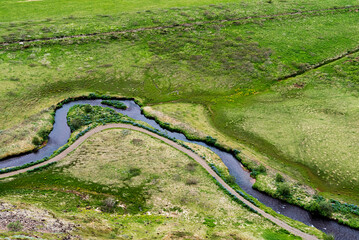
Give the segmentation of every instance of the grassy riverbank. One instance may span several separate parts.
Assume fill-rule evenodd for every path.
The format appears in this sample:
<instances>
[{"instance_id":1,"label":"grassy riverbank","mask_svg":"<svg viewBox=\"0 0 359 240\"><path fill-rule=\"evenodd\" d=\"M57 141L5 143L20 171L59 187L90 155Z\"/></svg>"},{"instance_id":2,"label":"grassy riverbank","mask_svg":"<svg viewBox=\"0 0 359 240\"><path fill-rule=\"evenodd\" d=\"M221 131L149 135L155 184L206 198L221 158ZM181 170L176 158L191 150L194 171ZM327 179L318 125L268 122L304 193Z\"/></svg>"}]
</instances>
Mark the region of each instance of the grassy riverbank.
<instances>
[{"instance_id":1,"label":"grassy riverbank","mask_svg":"<svg viewBox=\"0 0 359 240\"><path fill-rule=\"evenodd\" d=\"M13 127L0 132L0 160L14 155L21 154L25 152L30 152L39 147L38 144L46 143L48 134L52 129L54 123L53 108L52 108L41 111L39 114L30 117L20 124ZM33 143L34 137L39 139L36 145Z\"/></svg>"}]
</instances>

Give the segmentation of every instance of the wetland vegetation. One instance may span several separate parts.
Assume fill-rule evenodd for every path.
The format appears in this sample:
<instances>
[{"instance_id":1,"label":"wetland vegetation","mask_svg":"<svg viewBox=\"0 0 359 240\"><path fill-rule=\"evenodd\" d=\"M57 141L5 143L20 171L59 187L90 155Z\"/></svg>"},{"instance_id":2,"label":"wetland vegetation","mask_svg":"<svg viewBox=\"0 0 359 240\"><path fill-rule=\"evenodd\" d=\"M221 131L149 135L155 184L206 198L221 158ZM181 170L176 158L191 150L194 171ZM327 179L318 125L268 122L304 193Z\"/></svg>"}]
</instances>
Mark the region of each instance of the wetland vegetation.
<instances>
[{"instance_id":1,"label":"wetland vegetation","mask_svg":"<svg viewBox=\"0 0 359 240\"><path fill-rule=\"evenodd\" d=\"M265 165L266 175L257 170L255 187L272 195L339 219L354 227L359 227L355 205L359 205L359 151L358 127L359 123L358 77L359 55L358 7L355 0L297 1L266 1L262 0L234 2L230 0L170 1L124 1L116 4L112 1L39 1L24 1L4 0L0 10L0 159L39 148L46 143L48 133L52 128L55 105L65 98L84 95L94 92L119 97L133 97L143 105L146 113L193 138L205 139L210 135L221 145L240 150L239 157L250 170ZM73 131L83 130L92 120L82 122L89 112L84 108L74 108L69 120ZM72 176L71 181L88 190L82 181ZM206 227L214 225L215 215L206 220ZM187 187L199 184L193 179L188 179ZM111 208L112 200L107 200L105 208ZM109 105L123 107L112 100ZM283 174L281 180L276 180L277 173ZM134 140L134 145L143 143ZM41 172L32 176L43 176ZM99 197L97 203L105 201Z\"/></svg>"}]
</instances>

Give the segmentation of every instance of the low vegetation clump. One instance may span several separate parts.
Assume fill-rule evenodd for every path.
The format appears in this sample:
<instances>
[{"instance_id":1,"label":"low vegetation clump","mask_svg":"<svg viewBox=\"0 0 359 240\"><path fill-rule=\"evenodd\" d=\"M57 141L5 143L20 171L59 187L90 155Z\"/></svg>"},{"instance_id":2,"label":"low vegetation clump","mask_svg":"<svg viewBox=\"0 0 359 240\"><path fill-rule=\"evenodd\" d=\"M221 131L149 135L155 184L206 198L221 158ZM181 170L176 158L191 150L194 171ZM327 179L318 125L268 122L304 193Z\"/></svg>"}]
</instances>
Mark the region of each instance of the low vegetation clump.
<instances>
[{"instance_id":1,"label":"low vegetation clump","mask_svg":"<svg viewBox=\"0 0 359 240\"><path fill-rule=\"evenodd\" d=\"M102 205L101 208L102 211L105 212L111 213L115 211L115 208L117 204L116 200L110 197L104 200Z\"/></svg>"},{"instance_id":2,"label":"low vegetation clump","mask_svg":"<svg viewBox=\"0 0 359 240\"><path fill-rule=\"evenodd\" d=\"M335 237L331 234L327 235L324 237L324 240L335 240Z\"/></svg>"},{"instance_id":3,"label":"low vegetation clump","mask_svg":"<svg viewBox=\"0 0 359 240\"><path fill-rule=\"evenodd\" d=\"M265 174L267 170L266 171L266 167L262 164L261 165L254 167L249 167L249 168L251 171L251 176L254 177L255 177L260 174Z\"/></svg>"},{"instance_id":4,"label":"low vegetation clump","mask_svg":"<svg viewBox=\"0 0 359 240\"><path fill-rule=\"evenodd\" d=\"M194 178L190 178L186 180L186 184L189 185L197 185L198 184L198 180Z\"/></svg>"},{"instance_id":5,"label":"low vegetation clump","mask_svg":"<svg viewBox=\"0 0 359 240\"><path fill-rule=\"evenodd\" d=\"M126 103L125 105L123 102L122 102L118 100L104 100L100 103L107 105L112 106L118 109L127 109Z\"/></svg>"},{"instance_id":6,"label":"low vegetation clump","mask_svg":"<svg viewBox=\"0 0 359 240\"><path fill-rule=\"evenodd\" d=\"M291 193L290 186L286 183L279 183L277 186L277 190L276 190L278 195L283 198L287 198L291 197Z\"/></svg>"},{"instance_id":7,"label":"low vegetation clump","mask_svg":"<svg viewBox=\"0 0 359 240\"><path fill-rule=\"evenodd\" d=\"M188 163L186 167L187 171L191 172L195 172L196 170L197 164L193 163L189 163L189 165Z\"/></svg>"},{"instance_id":8,"label":"low vegetation clump","mask_svg":"<svg viewBox=\"0 0 359 240\"><path fill-rule=\"evenodd\" d=\"M41 128L40 131L37 132L37 135L32 138L32 144L36 146L42 145L44 143L48 140L48 137L52 129L53 128Z\"/></svg>"},{"instance_id":9,"label":"low vegetation clump","mask_svg":"<svg viewBox=\"0 0 359 240\"><path fill-rule=\"evenodd\" d=\"M9 226L7 226L10 231L17 232L21 231L23 227L20 222L21 221L15 221L17 222L12 222L7 225Z\"/></svg>"},{"instance_id":10,"label":"low vegetation clump","mask_svg":"<svg viewBox=\"0 0 359 240\"><path fill-rule=\"evenodd\" d=\"M309 211L316 215L328 217L331 217L333 212L333 209L332 204L324 199L320 198L318 198L310 203L310 205L308 209Z\"/></svg>"},{"instance_id":11,"label":"low vegetation clump","mask_svg":"<svg viewBox=\"0 0 359 240\"><path fill-rule=\"evenodd\" d=\"M144 144L144 141L141 139L134 139L130 142L135 145L140 145Z\"/></svg>"},{"instance_id":12,"label":"low vegetation clump","mask_svg":"<svg viewBox=\"0 0 359 240\"><path fill-rule=\"evenodd\" d=\"M203 224L211 228L215 227L216 225L216 220L210 217L208 217L204 219L204 223Z\"/></svg>"},{"instance_id":13,"label":"low vegetation clump","mask_svg":"<svg viewBox=\"0 0 359 240\"><path fill-rule=\"evenodd\" d=\"M70 108L67 119L70 128L72 132L73 132L85 126L96 123L119 122L123 115L119 113L116 113L113 109L96 106L92 106L88 104L86 105L76 105Z\"/></svg>"},{"instance_id":14,"label":"low vegetation clump","mask_svg":"<svg viewBox=\"0 0 359 240\"><path fill-rule=\"evenodd\" d=\"M42 144L42 140L37 136L34 136L32 140L32 143L36 146L38 146Z\"/></svg>"},{"instance_id":15,"label":"low vegetation clump","mask_svg":"<svg viewBox=\"0 0 359 240\"><path fill-rule=\"evenodd\" d=\"M277 173L275 179L275 181L278 183L286 181L285 180L283 176L279 173Z\"/></svg>"}]
</instances>

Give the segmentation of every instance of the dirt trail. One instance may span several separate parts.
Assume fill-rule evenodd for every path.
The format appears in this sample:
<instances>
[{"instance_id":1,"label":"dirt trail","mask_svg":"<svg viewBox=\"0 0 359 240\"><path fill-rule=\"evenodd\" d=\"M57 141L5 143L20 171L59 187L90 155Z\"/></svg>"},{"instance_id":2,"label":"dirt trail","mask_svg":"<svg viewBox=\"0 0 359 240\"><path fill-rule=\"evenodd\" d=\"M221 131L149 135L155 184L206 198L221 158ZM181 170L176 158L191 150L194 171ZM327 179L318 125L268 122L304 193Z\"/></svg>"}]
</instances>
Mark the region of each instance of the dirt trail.
<instances>
[{"instance_id":1,"label":"dirt trail","mask_svg":"<svg viewBox=\"0 0 359 240\"><path fill-rule=\"evenodd\" d=\"M207 163L207 162L198 155L190 150L187 149L177 143L142 128L130 125L124 124L109 124L107 125L103 125L91 130L81 137L74 143L68 148L58 155L50 160L28 168L0 175L0 179L13 176L45 165L50 163L59 161L65 157L80 145L88 138L92 135L107 129L116 128L123 128L138 131L149 135L160 140L193 158L196 161L212 176L230 192L247 205L257 211L261 215L269 220L293 234L307 240L318 240L315 236L310 235L290 226L286 223L265 212L248 201L241 196L218 176Z\"/></svg>"}]
</instances>

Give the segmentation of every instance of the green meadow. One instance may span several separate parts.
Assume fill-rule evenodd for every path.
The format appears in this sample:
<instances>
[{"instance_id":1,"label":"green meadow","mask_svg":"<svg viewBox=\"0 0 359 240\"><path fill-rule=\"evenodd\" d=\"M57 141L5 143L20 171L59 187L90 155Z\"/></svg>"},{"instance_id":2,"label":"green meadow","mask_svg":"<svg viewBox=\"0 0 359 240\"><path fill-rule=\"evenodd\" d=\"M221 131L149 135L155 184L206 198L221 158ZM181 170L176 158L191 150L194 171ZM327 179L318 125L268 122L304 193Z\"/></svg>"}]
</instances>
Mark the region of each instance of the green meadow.
<instances>
[{"instance_id":1,"label":"green meadow","mask_svg":"<svg viewBox=\"0 0 359 240\"><path fill-rule=\"evenodd\" d=\"M359 160L358 143L359 124L358 75L359 55L354 53L313 70L308 70L311 66L358 49L359 45L358 12L357 1L344 0L312 1L276 1L220 1L216 0L146 1L142 0L132 1L25 1L3 0L0 9L0 43L8 42L0 46L0 136L5 136L1 149L1 157L14 152L14 141L22 152L31 148L30 137L21 136L21 141L15 139L23 129L27 129L27 134L32 137L45 122L44 111L63 99L93 92L115 96L133 97L162 114L173 117L183 127L194 135L217 135L232 146L244 147L243 154L275 170L283 173L316 189L321 195L358 204L359 200ZM70 36L93 33L107 33L83 37ZM46 40L41 38L63 37L69 38ZM39 39L39 41L16 43L18 41Z\"/></svg>"}]
</instances>

